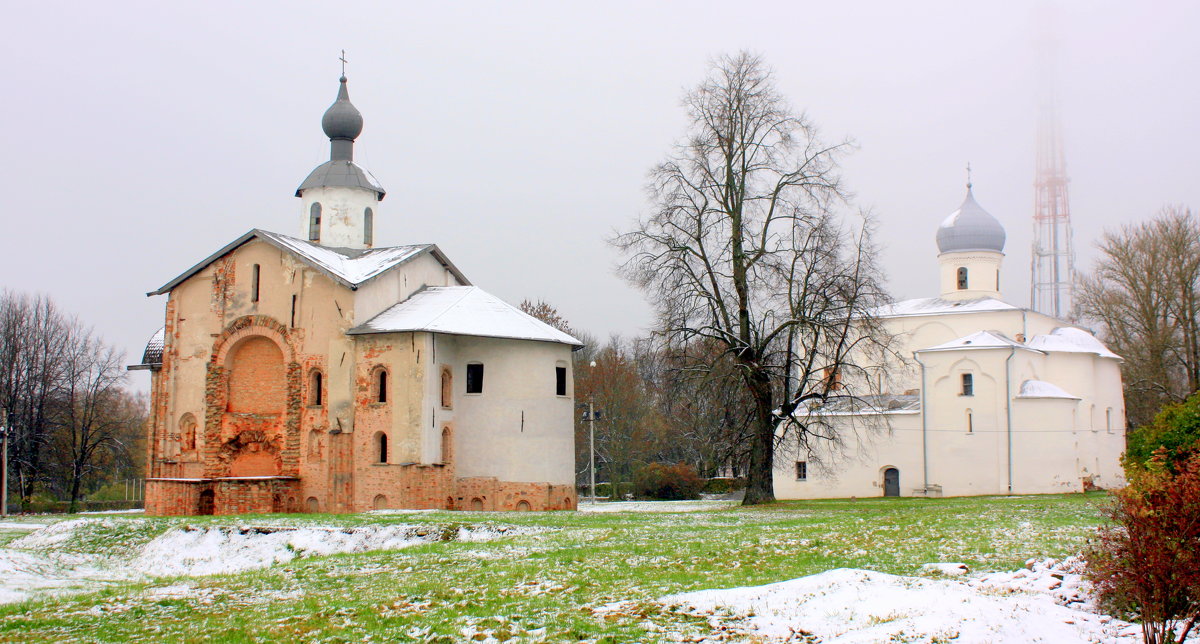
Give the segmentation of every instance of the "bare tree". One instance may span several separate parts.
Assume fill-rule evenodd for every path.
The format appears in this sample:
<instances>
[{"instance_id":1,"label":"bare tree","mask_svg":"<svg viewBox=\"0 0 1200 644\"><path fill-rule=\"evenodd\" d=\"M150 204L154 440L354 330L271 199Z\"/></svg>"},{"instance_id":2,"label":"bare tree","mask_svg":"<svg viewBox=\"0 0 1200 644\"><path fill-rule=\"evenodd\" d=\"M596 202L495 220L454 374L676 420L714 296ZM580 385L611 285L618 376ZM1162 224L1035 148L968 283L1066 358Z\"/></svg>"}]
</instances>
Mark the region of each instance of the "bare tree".
<instances>
[{"instance_id":1,"label":"bare tree","mask_svg":"<svg viewBox=\"0 0 1200 644\"><path fill-rule=\"evenodd\" d=\"M884 299L866 220L856 234L847 234L834 211L848 200L837 170L837 157L849 143L823 144L808 119L792 112L775 89L770 72L760 58L745 52L715 60L708 78L684 98L692 124L686 138L667 160L652 170L649 191L655 207L648 217L613 241L627 256L622 273L654 298L662 331L676 347L708 341L734 363L751 408L748 443L749 467L745 504L774 501L772 470L776 444L794 430L801 445L814 437L837 439L833 426L819 426L805 412L815 400L854 394L843 383L871 382L873 378L855 378L873 366L862 363L876 337L871 313ZM695 351L696 363L687 367L701 372L713 368L712 360Z\"/></svg>"},{"instance_id":2,"label":"bare tree","mask_svg":"<svg viewBox=\"0 0 1200 644\"><path fill-rule=\"evenodd\" d=\"M1154 219L1122 227L1119 231L1105 233L1098 245L1101 254L1093 271L1081 277L1078 290L1077 315L1099 327L1099 333L1113 350L1124 357L1123 371L1129 423L1134 426L1146 425L1163 404L1181 401L1200 387L1200 223L1190 210L1176 206L1162 208Z\"/></svg>"}]
</instances>

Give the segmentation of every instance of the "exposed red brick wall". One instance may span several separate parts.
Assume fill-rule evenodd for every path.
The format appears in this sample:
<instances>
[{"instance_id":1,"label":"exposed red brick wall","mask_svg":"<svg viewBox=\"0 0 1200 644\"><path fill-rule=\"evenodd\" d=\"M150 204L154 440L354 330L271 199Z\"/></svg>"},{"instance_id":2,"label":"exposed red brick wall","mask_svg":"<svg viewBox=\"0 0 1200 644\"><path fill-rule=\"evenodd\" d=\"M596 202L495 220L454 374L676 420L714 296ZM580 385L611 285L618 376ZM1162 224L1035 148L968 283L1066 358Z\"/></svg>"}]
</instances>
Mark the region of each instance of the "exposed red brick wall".
<instances>
[{"instance_id":1,"label":"exposed red brick wall","mask_svg":"<svg viewBox=\"0 0 1200 644\"><path fill-rule=\"evenodd\" d=\"M238 343L228 362L229 378L228 411L235 413L262 414L283 414L286 405L287 383L282 352L273 341L263 336L251 336Z\"/></svg>"}]
</instances>

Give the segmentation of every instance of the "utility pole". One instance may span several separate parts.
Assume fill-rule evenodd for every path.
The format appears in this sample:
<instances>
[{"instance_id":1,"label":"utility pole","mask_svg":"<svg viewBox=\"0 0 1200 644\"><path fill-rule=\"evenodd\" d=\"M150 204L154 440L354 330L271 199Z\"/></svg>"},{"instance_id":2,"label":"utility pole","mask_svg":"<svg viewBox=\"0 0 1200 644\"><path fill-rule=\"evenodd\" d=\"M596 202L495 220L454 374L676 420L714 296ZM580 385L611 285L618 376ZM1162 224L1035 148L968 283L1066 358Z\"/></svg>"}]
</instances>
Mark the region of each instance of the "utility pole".
<instances>
[{"instance_id":1,"label":"utility pole","mask_svg":"<svg viewBox=\"0 0 1200 644\"><path fill-rule=\"evenodd\" d=\"M589 433L590 445L590 466L589 470L590 478L590 494L594 504L596 497L595 464L595 440L594 427L595 415L593 402L589 400L588 407Z\"/></svg>"},{"instance_id":2,"label":"utility pole","mask_svg":"<svg viewBox=\"0 0 1200 644\"><path fill-rule=\"evenodd\" d=\"M7 517L8 513L8 490L7 486L8 468L8 415L6 409L0 409L0 447L0 481L0 517Z\"/></svg>"}]
</instances>

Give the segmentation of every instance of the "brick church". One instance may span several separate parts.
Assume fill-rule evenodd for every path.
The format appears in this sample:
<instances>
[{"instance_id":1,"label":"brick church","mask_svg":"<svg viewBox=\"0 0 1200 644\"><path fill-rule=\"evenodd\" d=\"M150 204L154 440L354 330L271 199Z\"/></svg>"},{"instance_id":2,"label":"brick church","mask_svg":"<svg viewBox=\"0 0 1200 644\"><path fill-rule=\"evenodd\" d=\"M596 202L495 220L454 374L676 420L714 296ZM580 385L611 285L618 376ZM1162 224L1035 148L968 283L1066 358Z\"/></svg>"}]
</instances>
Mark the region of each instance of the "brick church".
<instances>
[{"instance_id":1,"label":"brick church","mask_svg":"<svg viewBox=\"0 0 1200 644\"><path fill-rule=\"evenodd\" d=\"M255 229L244 234L149 294L167 296L164 327L150 340L139 368L152 373L145 511L158 515L288 512L352 512L389 508L432 508L466 510L558 510L575 509L572 351L580 342L472 285L435 244L375 247L375 224L386 191L370 173L353 161L353 147L364 121L349 99L346 78L342 76L336 102L323 114L322 127L331 142L331 159L314 169L295 192L302 203L301 238Z\"/></svg>"}]
</instances>

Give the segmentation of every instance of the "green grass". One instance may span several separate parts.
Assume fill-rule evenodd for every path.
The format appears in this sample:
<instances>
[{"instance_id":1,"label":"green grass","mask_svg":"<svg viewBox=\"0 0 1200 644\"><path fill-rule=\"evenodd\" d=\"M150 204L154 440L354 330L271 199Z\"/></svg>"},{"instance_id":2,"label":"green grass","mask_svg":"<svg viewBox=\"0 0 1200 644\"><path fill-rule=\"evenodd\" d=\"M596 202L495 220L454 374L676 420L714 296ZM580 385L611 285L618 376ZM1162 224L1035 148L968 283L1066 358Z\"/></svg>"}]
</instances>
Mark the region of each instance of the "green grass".
<instances>
[{"instance_id":1,"label":"green grass","mask_svg":"<svg viewBox=\"0 0 1200 644\"><path fill-rule=\"evenodd\" d=\"M132 552L162 532L179 525L281 523L351 526L376 522L538 525L547 531L482 543L438 542L404 550L318 557L242 574L115 584L97 592L0 607L0 641L322 641L459 641L490 636L499 640L628 642L666 640L665 632L708 634L707 624L649 601L662 595L690 590L764 584L846 566L914 576L923 562L962 561L977 571L1017 569L1030 558L1076 554L1094 532L1103 495L1054 495L1050 496L931 499L879 499L794 502L707 512L659 514L522 513L518 514L448 513L389 515L157 518L114 517L68 546L80 552ZM640 603L611 617L594 616L589 609L624 599ZM163 595L160 587L188 585L185 593Z\"/></svg>"}]
</instances>

